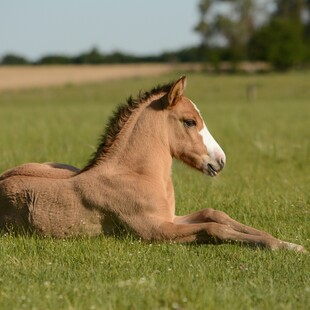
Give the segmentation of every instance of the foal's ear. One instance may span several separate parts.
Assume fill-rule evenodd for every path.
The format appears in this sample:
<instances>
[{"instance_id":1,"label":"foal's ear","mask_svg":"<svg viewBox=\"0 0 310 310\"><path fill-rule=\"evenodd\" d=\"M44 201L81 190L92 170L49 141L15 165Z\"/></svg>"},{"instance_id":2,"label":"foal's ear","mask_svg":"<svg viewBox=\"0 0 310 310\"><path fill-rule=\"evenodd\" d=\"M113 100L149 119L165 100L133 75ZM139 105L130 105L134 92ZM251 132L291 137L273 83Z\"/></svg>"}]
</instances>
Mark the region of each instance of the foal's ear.
<instances>
[{"instance_id":1,"label":"foal's ear","mask_svg":"<svg viewBox=\"0 0 310 310\"><path fill-rule=\"evenodd\" d=\"M177 80L173 85L170 90L168 94L168 106L172 107L173 106L177 103L178 99L182 96L184 91L186 87L186 76L183 76Z\"/></svg>"}]
</instances>

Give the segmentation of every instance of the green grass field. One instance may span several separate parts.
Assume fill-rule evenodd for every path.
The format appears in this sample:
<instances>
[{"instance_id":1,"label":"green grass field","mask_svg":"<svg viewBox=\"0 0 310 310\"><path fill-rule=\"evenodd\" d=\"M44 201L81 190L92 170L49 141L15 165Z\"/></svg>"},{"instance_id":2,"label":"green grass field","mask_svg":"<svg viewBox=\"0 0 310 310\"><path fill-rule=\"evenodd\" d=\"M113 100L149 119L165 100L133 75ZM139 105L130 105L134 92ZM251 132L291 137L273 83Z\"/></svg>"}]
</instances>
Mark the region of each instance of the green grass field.
<instances>
[{"instance_id":1,"label":"green grass field","mask_svg":"<svg viewBox=\"0 0 310 310\"><path fill-rule=\"evenodd\" d=\"M295 309L310 309L310 255L281 251L274 252L228 244L216 246L145 243L130 237L119 239L102 237L61 240L46 238L5 235L0 237L0 309ZM301 244L310 250L310 73L291 73L286 75L232 76L213 76L194 73L188 75L187 95L198 105L211 132L226 152L227 164L221 175L214 180L175 162L173 171L178 215L209 207L222 210L241 222L269 232L281 239ZM136 95L140 89L147 90L159 83L167 82L181 75L177 73L156 78L140 78L96 84L0 93L0 172L24 162L56 161L83 167L94 151L99 137L112 110L130 94ZM256 85L257 97L249 103L246 98L246 89L249 84Z\"/></svg>"}]
</instances>

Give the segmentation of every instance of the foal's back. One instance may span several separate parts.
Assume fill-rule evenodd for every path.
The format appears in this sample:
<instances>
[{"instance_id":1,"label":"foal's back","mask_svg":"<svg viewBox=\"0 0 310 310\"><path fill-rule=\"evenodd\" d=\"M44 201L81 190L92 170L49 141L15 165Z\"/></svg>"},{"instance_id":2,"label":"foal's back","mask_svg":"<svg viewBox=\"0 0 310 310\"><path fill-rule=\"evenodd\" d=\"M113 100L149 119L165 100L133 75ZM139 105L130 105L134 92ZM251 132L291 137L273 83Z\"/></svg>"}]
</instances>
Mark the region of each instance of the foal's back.
<instances>
[{"instance_id":1,"label":"foal's back","mask_svg":"<svg viewBox=\"0 0 310 310\"><path fill-rule=\"evenodd\" d=\"M54 163L50 162L48 163L27 163L13 168L6 171L0 175L0 180L13 176L20 176L39 177L55 179L63 179L71 177L75 175L81 171L77 168L66 164Z\"/></svg>"}]
</instances>

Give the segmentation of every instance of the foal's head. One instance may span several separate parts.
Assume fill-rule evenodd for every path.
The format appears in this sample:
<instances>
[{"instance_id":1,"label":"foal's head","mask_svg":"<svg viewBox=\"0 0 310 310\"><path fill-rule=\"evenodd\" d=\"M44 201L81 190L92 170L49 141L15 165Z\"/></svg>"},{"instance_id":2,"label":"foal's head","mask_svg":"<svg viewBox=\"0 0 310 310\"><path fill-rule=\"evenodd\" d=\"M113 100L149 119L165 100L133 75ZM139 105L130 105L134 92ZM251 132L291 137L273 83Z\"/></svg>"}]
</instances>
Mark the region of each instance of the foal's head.
<instances>
[{"instance_id":1,"label":"foal's head","mask_svg":"<svg viewBox=\"0 0 310 310\"><path fill-rule=\"evenodd\" d=\"M223 169L226 159L223 151L218 144L210 134L198 109L192 101L183 95L186 84L186 78L184 75L172 86L166 98L167 104L169 135L169 142L172 156L173 156L181 160L187 164L211 176L216 176L219 171Z\"/></svg>"}]
</instances>

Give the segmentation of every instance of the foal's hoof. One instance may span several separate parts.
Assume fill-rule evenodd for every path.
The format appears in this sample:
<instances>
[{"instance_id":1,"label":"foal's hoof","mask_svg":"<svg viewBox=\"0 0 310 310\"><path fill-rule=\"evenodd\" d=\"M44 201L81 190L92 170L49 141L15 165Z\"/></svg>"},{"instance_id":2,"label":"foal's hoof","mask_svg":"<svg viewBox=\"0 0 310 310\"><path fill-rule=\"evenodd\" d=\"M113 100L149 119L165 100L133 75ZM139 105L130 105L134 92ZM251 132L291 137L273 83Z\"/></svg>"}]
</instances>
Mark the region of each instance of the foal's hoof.
<instances>
[{"instance_id":1,"label":"foal's hoof","mask_svg":"<svg viewBox=\"0 0 310 310\"><path fill-rule=\"evenodd\" d=\"M281 247L279 248L285 249L292 250L296 252L303 253L307 253L308 251L302 246L297 244L286 242L281 242Z\"/></svg>"}]
</instances>

